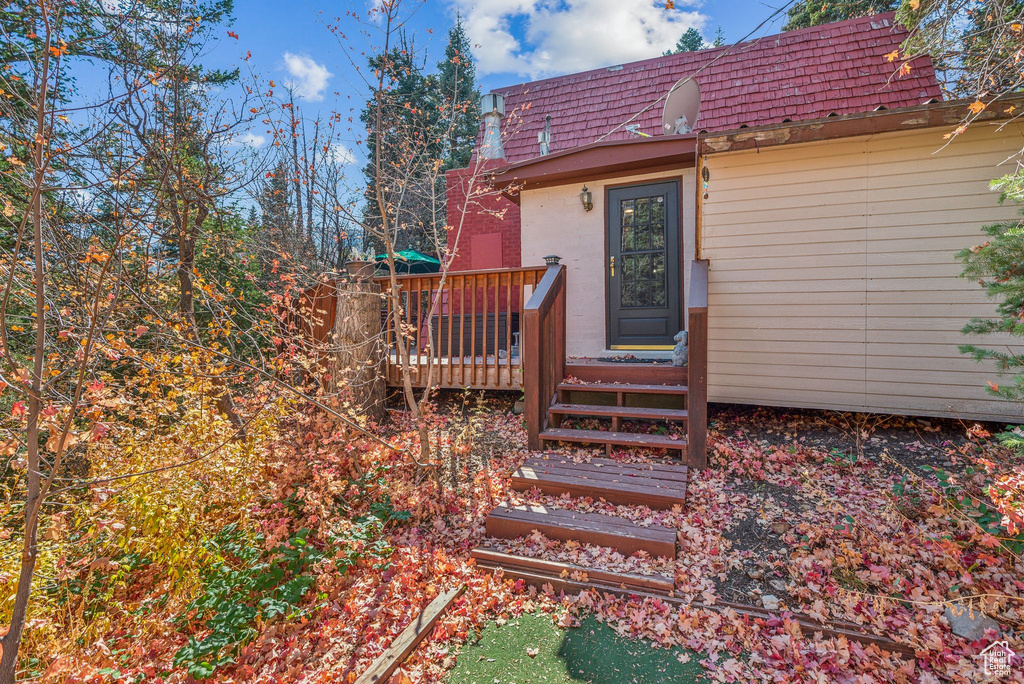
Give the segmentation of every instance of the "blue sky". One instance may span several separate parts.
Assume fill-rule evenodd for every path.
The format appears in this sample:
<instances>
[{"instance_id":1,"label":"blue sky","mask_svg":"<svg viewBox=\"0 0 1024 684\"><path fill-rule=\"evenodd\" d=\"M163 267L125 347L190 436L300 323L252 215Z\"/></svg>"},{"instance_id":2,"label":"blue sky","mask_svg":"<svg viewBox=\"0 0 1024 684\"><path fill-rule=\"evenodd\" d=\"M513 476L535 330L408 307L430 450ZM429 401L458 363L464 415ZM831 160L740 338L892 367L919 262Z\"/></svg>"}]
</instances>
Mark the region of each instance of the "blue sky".
<instances>
[{"instance_id":1,"label":"blue sky","mask_svg":"<svg viewBox=\"0 0 1024 684\"><path fill-rule=\"evenodd\" d=\"M678 0L674 10L666 10L661 0L403 0L406 28L416 48L431 66L443 56L446 34L457 12L462 16L472 41L482 91L530 80L657 56L673 45L681 34L694 26L710 41L720 26L727 43L742 39L787 0L775 0L772 6L758 0L720 0L690 3ZM211 66L243 65L245 71L251 70L256 83L293 86L305 120L320 114L339 113L343 120L354 117L337 149L342 160L358 163L360 159L358 113L370 92L364 80L366 55L379 49L381 32L369 17L372 0L329 2L325 0L236 0L234 24L211 47L205 62ZM267 143L265 132L254 128L243 141L258 147ZM780 31L785 14L757 31L755 37Z\"/></svg>"},{"instance_id":2,"label":"blue sky","mask_svg":"<svg viewBox=\"0 0 1024 684\"><path fill-rule=\"evenodd\" d=\"M755 0L718 0L702 3L677 2L675 10L664 10L664 1L636 0L429 0L423 3L406 0L405 7L412 11L407 30L416 37L416 45L436 61L443 51L445 34L457 11L462 14L471 35L484 90L549 76L656 56L672 45L687 28L697 27L710 41L720 25L728 43L740 39L764 19L784 0L768 4ZM227 40L216 49L219 57L252 52L251 65L282 80L287 74L286 54L308 58L331 73L324 97L345 89L353 68L341 42L362 51L371 43L350 17L334 18L349 12L365 17L368 6L360 2L331 2L312 0L236 0L234 29L240 40ZM325 24L336 24L344 29L349 40L340 42ZM758 34L778 32L784 18L780 18L773 27L767 27Z\"/></svg>"}]
</instances>

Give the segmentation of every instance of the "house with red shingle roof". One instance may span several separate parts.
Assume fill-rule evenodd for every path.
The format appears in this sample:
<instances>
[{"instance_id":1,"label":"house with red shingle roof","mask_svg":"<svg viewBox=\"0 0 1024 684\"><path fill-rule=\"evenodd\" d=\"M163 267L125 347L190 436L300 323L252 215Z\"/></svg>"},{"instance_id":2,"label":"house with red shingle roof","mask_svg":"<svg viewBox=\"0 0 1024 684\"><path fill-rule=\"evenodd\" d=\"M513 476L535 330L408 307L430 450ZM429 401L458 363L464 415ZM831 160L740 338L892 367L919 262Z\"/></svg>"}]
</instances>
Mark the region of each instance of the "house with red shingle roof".
<instances>
[{"instance_id":1,"label":"house with red shingle roof","mask_svg":"<svg viewBox=\"0 0 1024 684\"><path fill-rule=\"evenodd\" d=\"M720 402L981 419L1009 418L1015 409L984 391L997 369L959 354L964 322L992 307L976 284L962 280L954 253L979 241L981 225L1017 216L988 187L1001 162L1020 148L1022 129L1006 110L988 109L962 131L968 103L945 100L928 57L904 63L898 57L906 33L888 13L759 38L730 46L660 57L502 88L486 96L479 154L470 167L448 173L449 280L428 287L447 287L434 341L441 360L440 385L524 389L531 447L562 441L681 449L692 466L704 464L707 402ZM631 418L686 422L688 439L676 444L624 432ZM679 105L677 92L689 92L686 107L700 107L694 121L677 131L665 108ZM583 415L611 419L604 430L564 429L565 418Z\"/></svg>"},{"instance_id":2,"label":"house with red shingle roof","mask_svg":"<svg viewBox=\"0 0 1024 684\"><path fill-rule=\"evenodd\" d=\"M662 131L662 105L664 97L679 79L691 77L700 85L700 116L694 129L714 132L859 113L917 105L942 98L932 65L927 58L916 60L906 77L895 78L896 67L884 57L898 49L907 32L895 25L891 13L793 31L728 46L676 54L516 85L493 91L503 96L506 112L505 160L516 162L538 156L537 136L550 116L551 152L566 151L600 141L636 140L636 134L625 129L632 124L638 132L659 136Z\"/></svg>"}]
</instances>

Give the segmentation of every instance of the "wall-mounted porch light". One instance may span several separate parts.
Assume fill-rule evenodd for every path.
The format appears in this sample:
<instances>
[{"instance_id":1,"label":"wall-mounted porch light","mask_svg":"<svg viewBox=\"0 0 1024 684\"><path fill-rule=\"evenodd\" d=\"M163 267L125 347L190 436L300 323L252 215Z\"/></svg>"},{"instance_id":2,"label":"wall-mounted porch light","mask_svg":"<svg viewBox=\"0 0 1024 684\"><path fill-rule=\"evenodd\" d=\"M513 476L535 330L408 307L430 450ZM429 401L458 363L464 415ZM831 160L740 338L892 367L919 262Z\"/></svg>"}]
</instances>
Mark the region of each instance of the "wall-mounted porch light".
<instances>
[{"instance_id":1,"label":"wall-mounted porch light","mask_svg":"<svg viewBox=\"0 0 1024 684\"><path fill-rule=\"evenodd\" d=\"M589 212L593 209L593 200L591 191L584 185L581 192L579 196L582 205L585 210Z\"/></svg>"}]
</instances>

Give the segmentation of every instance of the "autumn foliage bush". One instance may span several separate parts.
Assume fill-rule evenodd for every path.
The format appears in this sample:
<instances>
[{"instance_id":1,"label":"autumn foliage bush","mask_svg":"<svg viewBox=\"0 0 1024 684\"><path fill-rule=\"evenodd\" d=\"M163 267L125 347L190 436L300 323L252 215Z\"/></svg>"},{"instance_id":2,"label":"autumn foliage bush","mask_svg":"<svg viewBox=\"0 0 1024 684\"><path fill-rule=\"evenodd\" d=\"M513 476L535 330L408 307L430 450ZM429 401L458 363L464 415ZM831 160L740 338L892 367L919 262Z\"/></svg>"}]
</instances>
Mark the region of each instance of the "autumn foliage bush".
<instances>
[{"instance_id":1,"label":"autumn foliage bush","mask_svg":"<svg viewBox=\"0 0 1024 684\"><path fill-rule=\"evenodd\" d=\"M194 596L204 575L219 560L207 543L228 525L255 530L254 511L266 504L272 443L289 402L271 397L253 412L244 439L239 439L233 426L210 405L207 384L198 380L191 387L121 406L124 392L115 392L98 382L91 389L97 402L118 405L124 416L92 438L78 467L88 471L83 486L60 493L54 503L62 509L42 531L40 574L48 580L38 583L25 653L28 662L47 664L54 655L68 654L111 633L128 633L156 643L168 633L165 622L154 617L178 614ZM20 544L9 535L0 544L0 586L9 584L17 572ZM5 499L16 483L4 481Z\"/></svg>"}]
</instances>

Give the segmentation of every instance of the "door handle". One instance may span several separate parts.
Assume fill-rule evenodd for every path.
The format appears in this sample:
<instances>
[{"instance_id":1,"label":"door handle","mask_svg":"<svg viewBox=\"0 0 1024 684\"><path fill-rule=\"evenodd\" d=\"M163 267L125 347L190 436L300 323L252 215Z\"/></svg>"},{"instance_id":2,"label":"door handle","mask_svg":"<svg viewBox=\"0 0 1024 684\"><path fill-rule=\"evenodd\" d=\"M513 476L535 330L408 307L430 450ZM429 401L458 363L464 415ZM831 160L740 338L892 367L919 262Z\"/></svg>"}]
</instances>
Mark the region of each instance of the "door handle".
<instances>
[{"instance_id":1,"label":"door handle","mask_svg":"<svg viewBox=\"0 0 1024 684\"><path fill-rule=\"evenodd\" d=\"M615 276L615 257L611 255L610 260L610 276L613 277Z\"/></svg>"}]
</instances>

